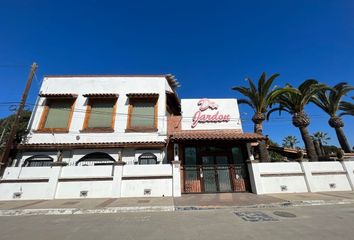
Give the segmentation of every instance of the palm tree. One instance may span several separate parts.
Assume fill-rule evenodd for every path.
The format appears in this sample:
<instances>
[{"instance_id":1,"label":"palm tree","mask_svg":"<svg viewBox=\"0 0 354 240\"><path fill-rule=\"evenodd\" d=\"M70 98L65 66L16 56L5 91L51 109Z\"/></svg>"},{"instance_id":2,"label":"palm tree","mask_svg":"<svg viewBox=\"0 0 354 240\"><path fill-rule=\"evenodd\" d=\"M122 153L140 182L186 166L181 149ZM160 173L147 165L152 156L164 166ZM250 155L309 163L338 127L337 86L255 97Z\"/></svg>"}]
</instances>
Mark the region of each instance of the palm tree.
<instances>
[{"instance_id":1,"label":"palm tree","mask_svg":"<svg viewBox=\"0 0 354 240\"><path fill-rule=\"evenodd\" d=\"M350 102L342 101L340 104L340 108L338 108L344 112L341 112L339 115L339 116L348 115L354 116L354 104ZM354 97L350 97L353 99L354 101Z\"/></svg>"},{"instance_id":2,"label":"palm tree","mask_svg":"<svg viewBox=\"0 0 354 240\"><path fill-rule=\"evenodd\" d=\"M297 89L288 84L288 87L292 88L292 91L288 91L282 94L275 100L279 103L279 107L273 108L268 112L267 119L269 119L270 114L276 111L280 112L285 111L292 115L292 122L295 127L299 128L302 138L304 142L308 157L309 157L310 161L318 161L318 157L316 153L315 148L307 128L310 123L310 119L304 110L305 107L316 93L321 89L325 87L323 84L319 84L316 80L310 79L303 82Z\"/></svg>"},{"instance_id":3,"label":"palm tree","mask_svg":"<svg viewBox=\"0 0 354 240\"><path fill-rule=\"evenodd\" d=\"M266 73L263 72L258 81L258 86L249 78L247 78L250 87L240 87L242 86L233 87L232 89L239 92L248 99L239 99L238 102L240 104L246 104L250 106L254 110L254 114L252 120L254 123L254 132L259 134L263 134L263 123L266 118L266 114L271 105L275 102L274 101L279 95L288 91L288 88L276 88L270 89L274 81L280 74L274 74L267 79L266 77ZM269 162L270 160L265 141L261 141L259 144L260 158L262 162Z\"/></svg>"},{"instance_id":4,"label":"palm tree","mask_svg":"<svg viewBox=\"0 0 354 240\"><path fill-rule=\"evenodd\" d=\"M327 144L327 141L330 140L330 137L328 137L328 134L323 132L317 131L319 132L315 132L311 137L314 143L316 151L319 157L325 156L326 154L326 153L323 147L323 144Z\"/></svg>"},{"instance_id":5,"label":"palm tree","mask_svg":"<svg viewBox=\"0 0 354 240\"><path fill-rule=\"evenodd\" d=\"M283 140L283 145L282 143L283 147L285 147L295 149L295 145L299 143L299 142L295 136L292 136L290 135L286 137Z\"/></svg>"},{"instance_id":6,"label":"palm tree","mask_svg":"<svg viewBox=\"0 0 354 240\"><path fill-rule=\"evenodd\" d=\"M317 132L316 132L311 136L314 141L318 141L321 144L325 144L329 143L326 141L330 140L330 137L328 137L328 134L324 132L319 131Z\"/></svg>"},{"instance_id":7,"label":"palm tree","mask_svg":"<svg viewBox=\"0 0 354 240\"><path fill-rule=\"evenodd\" d=\"M330 118L328 122L331 127L335 129L337 136L339 142L344 152L351 152L349 143L346 138L343 130L344 124L343 120L335 113L340 109L341 103L341 99L350 91L354 89L354 87L349 85L345 81L337 84L332 88L326 89L322 89L315 95L311 101L315 104L330 116Z\"/></svg>"}]
</instances>

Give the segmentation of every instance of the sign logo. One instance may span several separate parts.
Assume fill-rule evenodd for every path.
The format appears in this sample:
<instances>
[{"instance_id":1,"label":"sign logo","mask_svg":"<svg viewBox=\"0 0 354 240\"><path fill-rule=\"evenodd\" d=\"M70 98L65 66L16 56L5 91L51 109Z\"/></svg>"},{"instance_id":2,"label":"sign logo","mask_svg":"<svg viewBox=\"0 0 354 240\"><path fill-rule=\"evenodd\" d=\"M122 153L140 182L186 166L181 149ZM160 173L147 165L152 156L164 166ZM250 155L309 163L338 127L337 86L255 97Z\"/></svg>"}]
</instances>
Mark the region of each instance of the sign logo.
<instances>
[{"instance_id":1,"label":"sign logo","mask_svg":"<svg viewBox=\"0 0 354 240\"><path fill-rule=\"evenodd\" d=\"M214 122L212 123L225 122L229 122L231 118L229 114L220 114L218 110L218 106L215 102L205 98L198 101L197 105L199 106L199 110L194 114L191 127L194 128L200 123L209 123ZM215 110L217 111L213 114L204 114L202 113L208 109Z\"/></svg>"}]
</instances>

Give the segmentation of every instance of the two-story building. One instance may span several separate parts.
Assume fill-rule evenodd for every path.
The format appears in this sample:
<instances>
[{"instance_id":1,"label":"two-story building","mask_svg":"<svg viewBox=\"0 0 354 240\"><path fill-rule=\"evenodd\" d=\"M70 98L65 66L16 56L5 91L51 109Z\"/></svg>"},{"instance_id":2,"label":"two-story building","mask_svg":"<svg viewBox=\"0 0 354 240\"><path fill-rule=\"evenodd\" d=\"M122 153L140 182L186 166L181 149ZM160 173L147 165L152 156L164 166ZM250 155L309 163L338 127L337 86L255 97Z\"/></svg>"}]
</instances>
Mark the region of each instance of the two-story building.
<instances>
[{"instance_id":1,"label":"two-story building","mask_svg":"<svg viewBox=\"0 0 354 240\"><path fill-rule=\"evenodd\" d=\"M50 166L54 164L74 166L109 165L118 161L123 161L128 164L161 164L167 161L165 147L167 136L167 117L172 114L180 115L180 106L179 99L175 90L178 84L171 75L162 76L48 76L44 78L37 102L29 125L30 131L23 144L20 144L21 154L14 164L18 166Z\"/></svg>"},{"instance_id":2,"label":"two-story building","mask_svg":"<svg viewBox=\"0 0 354 240\"><path fill-rule=\"evenodd\" d=\"M176 89L179 85L173 75L124 76L116 75L79 76L48 76L44 78L28 127L29 133L18 147L17 158L11 160L0 182L0 199L41 199L95 197L179 196L183 193L218 192L237 192L250 191L249 178L246 161L252 158L249 144L265 137L251 133L243 133L238 107L236 99L179 99Z\"/></svg>"}]
</instances>

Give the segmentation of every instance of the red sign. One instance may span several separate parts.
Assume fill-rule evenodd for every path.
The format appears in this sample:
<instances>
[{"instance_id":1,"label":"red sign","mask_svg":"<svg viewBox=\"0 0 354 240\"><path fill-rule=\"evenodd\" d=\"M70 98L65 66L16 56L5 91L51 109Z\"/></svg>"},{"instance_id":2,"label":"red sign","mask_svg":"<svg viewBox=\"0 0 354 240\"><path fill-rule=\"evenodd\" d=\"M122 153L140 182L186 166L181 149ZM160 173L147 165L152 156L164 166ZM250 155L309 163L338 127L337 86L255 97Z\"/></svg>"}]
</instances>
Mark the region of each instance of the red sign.
<instances>
[{"instance_id":1,"label":"red sign","mask_svg":"<svg viewBox=\"0 0 354 240\"><path fill-rule=\"evenodd\" d=\"M200 123L207 123L212 122L216 123L221 122L229 122L230 120L230 115L228 114L220 114L218 110L218 104L208 99L200 99L197 104L199 107L199 111L198 111L194 114L191 127L194 128ZM208 109L215 110L216 110L216 112L212 114L203 114L203 112Z\"/></svg>"}]
</instances>

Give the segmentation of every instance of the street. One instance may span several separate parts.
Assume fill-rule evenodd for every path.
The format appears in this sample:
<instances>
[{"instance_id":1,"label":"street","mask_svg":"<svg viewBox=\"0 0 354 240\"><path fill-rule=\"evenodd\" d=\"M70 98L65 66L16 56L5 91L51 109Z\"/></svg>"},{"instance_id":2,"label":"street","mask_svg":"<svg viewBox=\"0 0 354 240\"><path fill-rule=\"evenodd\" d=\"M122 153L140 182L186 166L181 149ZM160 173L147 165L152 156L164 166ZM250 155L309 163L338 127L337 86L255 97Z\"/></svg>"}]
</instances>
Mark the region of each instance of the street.
<instances>
[{"instance_id":1,"label":"street","mask_svg":"<svg viewBox=\"0 0 354 240\"><path fill-rule=\"evenodd\" d=\"M15 239L19 240L23 239L30 240L46 239L55 240L83 239L87 240L124 239L151 239L155 240L164 239L246 239L322 239L353 239L354 233L353 223L354 219L354 204L342 205L313 206L299 207L267 208L248 208L208 210L196 210L169 212L126 213L108 214L64 215L15 216L0 217L1 240Z\"/></svg>"}]
</instances>

